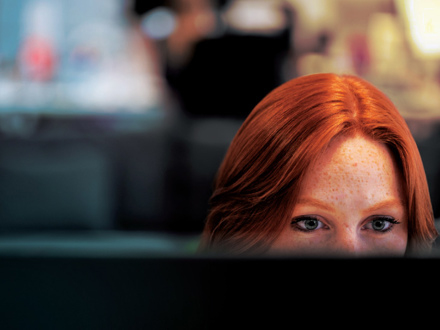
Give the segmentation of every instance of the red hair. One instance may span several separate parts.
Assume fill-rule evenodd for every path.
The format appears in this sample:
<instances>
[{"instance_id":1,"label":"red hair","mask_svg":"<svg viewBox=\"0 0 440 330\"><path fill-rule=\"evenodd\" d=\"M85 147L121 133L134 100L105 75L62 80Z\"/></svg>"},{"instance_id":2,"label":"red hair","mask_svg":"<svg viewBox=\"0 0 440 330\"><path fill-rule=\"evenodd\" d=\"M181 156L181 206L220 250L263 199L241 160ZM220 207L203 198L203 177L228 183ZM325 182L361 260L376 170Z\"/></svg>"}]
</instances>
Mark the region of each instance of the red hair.
<instances>
[{"instance_id":1,"label":"red hair","mask_svg":"<svg viewBox=\"0 0 440 330\"><path fill-rule=\"evenodd\" d=\"M290 80L271 92L254 108L237 133L230 146L217 174L213 194L210 200L210 209L202 235L200 250L219 250L235 253L254 251L265 251L272 243L290 217L305 173L312 163L336 136L358 133L388 146L401 170L408 220L408 252L429 249L437 236L425 173L418 149L405 121L390 100L374 86L358 77L332 74L314 74Z\"/></svg>"}]
</instances>

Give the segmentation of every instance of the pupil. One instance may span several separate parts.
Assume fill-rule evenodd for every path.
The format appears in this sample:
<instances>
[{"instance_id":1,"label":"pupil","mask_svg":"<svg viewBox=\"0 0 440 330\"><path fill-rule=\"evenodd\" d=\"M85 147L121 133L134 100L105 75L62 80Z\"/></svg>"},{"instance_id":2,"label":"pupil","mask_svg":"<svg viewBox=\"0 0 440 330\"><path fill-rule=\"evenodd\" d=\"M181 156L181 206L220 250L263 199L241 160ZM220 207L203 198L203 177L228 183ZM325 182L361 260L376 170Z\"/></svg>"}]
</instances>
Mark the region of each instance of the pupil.
<instances>
[{"instance_id":1,"label":"pupil","mask_svg":"<svg viewBox=\"0 0 440 330\"><path fill-rule=\"evenodd\" d=\"M377 230L380 230L384 228L385 222L382 220L377 220L373 222L373 228Z\"/></svg>"},{"instance_id":2,"label":"pupil","mask_svg":"<svg viewBox=\"0 0 440 330\"><path fill-rule=\"evenodd\" d=\"M317 224L318 224L316 220L307 220L305 223L305 227L310 230L315 229L317 228Z\"/></svg>"}]
</instances>

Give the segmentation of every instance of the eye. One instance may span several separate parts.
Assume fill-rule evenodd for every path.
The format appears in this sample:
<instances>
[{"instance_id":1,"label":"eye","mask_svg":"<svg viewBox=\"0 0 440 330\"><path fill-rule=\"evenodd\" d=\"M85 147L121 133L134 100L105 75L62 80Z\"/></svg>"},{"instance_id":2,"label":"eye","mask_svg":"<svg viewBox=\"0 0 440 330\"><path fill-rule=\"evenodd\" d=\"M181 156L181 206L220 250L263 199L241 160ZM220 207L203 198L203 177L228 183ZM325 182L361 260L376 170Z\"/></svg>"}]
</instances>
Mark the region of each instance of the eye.
<instances>
[{"instance_id":1,"label":"eye","mask_svg":"<svg viewBox=\"0 0 440 330\"><path fill-rule=\"evenodd\" d=\"M374 230L374 231L383 233L388 231L392 229L396 224L400 224L400 222L396 221L393 217L383 216L379 216L374 218L370 221L362 228L367 229Z\"/></svg>"},{"instance_id":2,"label":"eye","mask_svg":"<svg viewBox=\"0 0 440 330\"><path fill-rule=\"evenodd\" d=\"M293 219L291 223L293 229L299 230L301 231L308 232L323 228L327 228L324 224L324 223L319 220L315 217L311 216L304 216Z\"/></svg>"}]
</instances>

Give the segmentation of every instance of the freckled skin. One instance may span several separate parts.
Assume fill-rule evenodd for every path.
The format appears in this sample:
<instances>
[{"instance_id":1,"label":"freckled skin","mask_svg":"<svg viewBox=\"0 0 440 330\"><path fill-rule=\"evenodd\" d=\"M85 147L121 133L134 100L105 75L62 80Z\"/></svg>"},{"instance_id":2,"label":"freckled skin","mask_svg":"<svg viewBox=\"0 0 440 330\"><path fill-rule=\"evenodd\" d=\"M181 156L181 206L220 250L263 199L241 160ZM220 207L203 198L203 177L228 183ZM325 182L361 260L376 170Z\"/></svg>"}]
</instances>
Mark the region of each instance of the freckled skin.
<instances>
[{"instance_id":1,"label":"freckled skin","mask_svg":"<svg viewBox=\"0 0 440 330\"><path fill-rule=\"evenodd\" d=\"M315 215L325 227L307 232L298 230L288 221L280 234L272 245L270 252L281 252L305 254L312 253L327 254L374 255L378 254L395 255L404 255L407 244L407 221L402 192L402 183L396 166L389 151L384 145L364 137L357 135L353 137L339 137L332 142L327 150L319 157L314 165L307 172L299 194L299 201L306 201L315 200L329 207L324 208L314 203L306 202L301 202L293 208L292 218L307 215ZM371 219L378 215L391 217L401 223L393 225L391 230L383 233L371 229ZM396 203L376 208L380 203L392 200Z\"/></svg>"}]
</instances>

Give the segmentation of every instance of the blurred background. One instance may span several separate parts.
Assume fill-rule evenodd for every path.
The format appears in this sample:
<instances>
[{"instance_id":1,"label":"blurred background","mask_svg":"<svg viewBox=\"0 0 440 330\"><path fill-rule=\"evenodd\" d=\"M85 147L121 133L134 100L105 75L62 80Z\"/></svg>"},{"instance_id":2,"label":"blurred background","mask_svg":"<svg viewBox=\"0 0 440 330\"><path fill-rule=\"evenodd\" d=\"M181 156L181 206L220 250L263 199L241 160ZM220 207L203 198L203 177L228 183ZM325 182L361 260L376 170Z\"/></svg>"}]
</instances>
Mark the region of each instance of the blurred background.
<instances>
[{"instance_id":1,"label":"blurred background","mask_svg":"<svg viewBox=\"0 0 440 330\"><path fill-rule=\"evenodd\" d=\"M435 217L440 217L440 3L435 0L97 0L0 0L0 254L81 254L194 252L207 213L213 178L229 144L242 122L257 103L270 91L282 83L297 76L320 72L352 73L365 78L385 92L395 103L408 123L419 146L429 183Z\"/></svg>"}]
</instances>

